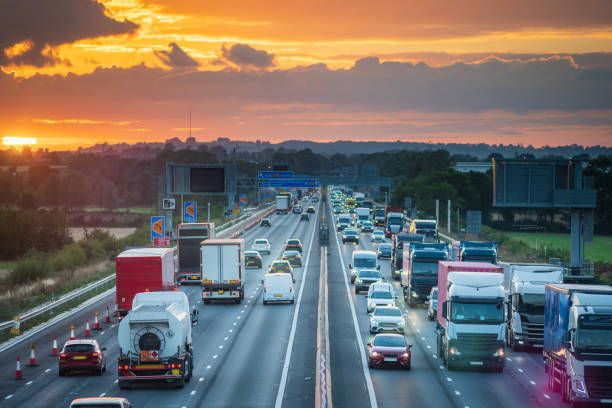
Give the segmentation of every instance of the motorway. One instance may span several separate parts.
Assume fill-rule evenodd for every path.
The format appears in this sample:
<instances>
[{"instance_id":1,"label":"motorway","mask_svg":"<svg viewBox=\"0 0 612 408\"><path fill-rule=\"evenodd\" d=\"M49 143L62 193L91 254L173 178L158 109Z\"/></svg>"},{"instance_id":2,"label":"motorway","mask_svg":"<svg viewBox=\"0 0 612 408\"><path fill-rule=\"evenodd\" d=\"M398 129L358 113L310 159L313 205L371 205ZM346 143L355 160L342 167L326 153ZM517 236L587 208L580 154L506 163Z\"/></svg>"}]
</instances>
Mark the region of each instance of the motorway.
<instances>
[{"instance_id":1,"label":"motorway","mask_svg":"<svg viewBox=\"0 0 612 408\"><path fill-rule=\"evenodd\" d=\"M116 360L118 356L117 323L113 317L111 324L101 323L102 329L91 333L107 349L108 371L99 377L88 374L58 377L56 357L48 357L54 335L60 348L69 335L69 325L74 324L77 337L83 335L86 318L92 325L95 310L103 317L107 306L113 307L114 295L93 304L68 319L49 327L20 344L0 353L0 407L67 407L73 398L92 396L125 396L136 407L319 407L320 396L329 397L326 405L340 407L393 407L397 406L434 407L559 407L568 406L546 389L541 355L535 352L508 352L505 371L501 373L482 372L476 370L448 371L437 356L434 332L435 323L427 320L425 308L405 308L398 283L391 280L389 260L379 260L383 276L396 286L398 306L407 313L407 340L414 345L411 371L387 369L370 370L365 363L367 351L365 345L371 338L365 306L365 294L355 295L349 280L348 266L352 250L376 248L363 233L359 245L340 243L332 220L330 241L322 260L317 231L318 222L312 216L309 222L299 220L299 215L271 215L272 228L255 227L242 234L247 249L256 238L268 238L272 243L273 253L265 256L263 269L247 269L245 299L242 304L201 304L199 286L179 286L200 310L200 322L194 327L193 344L195 352L194 377L182 389L146 384L130 390L120 390L117 384ZM261 280L270 262L282 253L282 246L288 237L302 240L304 266L295 270L297 299L294 305L284 304L263 306ZM317 393L318 373L323 355L318 348L321 343L318 330L321 310L327 311L329 344L326 377L331 393ZM31 343L36 344L38 367L26 367ZM24 380L14 381L16 355L21 356ZM326 292L327 303L323 309L319 306L320 294Z\"/></svg>"}]
</instances>

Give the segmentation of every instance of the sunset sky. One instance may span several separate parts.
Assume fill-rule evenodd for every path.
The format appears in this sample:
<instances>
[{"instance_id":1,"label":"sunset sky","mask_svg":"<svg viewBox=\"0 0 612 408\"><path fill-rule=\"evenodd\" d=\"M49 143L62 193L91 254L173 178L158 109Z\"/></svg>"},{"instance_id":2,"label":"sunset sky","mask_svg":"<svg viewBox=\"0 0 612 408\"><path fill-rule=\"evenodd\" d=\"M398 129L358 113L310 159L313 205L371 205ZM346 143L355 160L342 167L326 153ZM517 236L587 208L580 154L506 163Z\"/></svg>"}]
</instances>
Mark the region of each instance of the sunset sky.
<instances>
[{"instance_id":1,"label":"sunset sky","mask_svg":"<svg viewBox=\"0 0 612 408\"><path fill-rule=\"evenodd\" d=\"M537 146L579 144L612 146L612 1L608 0L410 0L377 2L357 0L304 1L108 0L0 0L0 137L37 138L38 146L61 150L101 143L156 141L187 137L191 111L193 137L202 142L224 137L242 140L355 140L511 143Z\"/></svg>"}]
</instances>

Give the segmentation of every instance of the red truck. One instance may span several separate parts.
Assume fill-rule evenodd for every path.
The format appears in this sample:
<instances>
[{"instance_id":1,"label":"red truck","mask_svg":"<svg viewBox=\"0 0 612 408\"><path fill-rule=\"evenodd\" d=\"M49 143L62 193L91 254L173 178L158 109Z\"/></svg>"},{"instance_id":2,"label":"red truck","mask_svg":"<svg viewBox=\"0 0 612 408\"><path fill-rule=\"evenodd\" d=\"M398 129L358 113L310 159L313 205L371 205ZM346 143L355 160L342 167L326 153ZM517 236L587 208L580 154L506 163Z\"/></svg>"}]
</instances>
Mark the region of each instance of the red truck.
<instances>
[{"instance_id":1,"label":"red truck","mask_svg":"<svg viewBox=\"0 0 612 408\"><path fill-rule=\"evenodd\" d=\"M116 292L117 314L124 317L131 309L133 298L137 293L149 291L169 291L175 289L175 269L173 249L169 248L138 248L127 250L119 254L116 259Z\"/></svg>"}]
</instances>

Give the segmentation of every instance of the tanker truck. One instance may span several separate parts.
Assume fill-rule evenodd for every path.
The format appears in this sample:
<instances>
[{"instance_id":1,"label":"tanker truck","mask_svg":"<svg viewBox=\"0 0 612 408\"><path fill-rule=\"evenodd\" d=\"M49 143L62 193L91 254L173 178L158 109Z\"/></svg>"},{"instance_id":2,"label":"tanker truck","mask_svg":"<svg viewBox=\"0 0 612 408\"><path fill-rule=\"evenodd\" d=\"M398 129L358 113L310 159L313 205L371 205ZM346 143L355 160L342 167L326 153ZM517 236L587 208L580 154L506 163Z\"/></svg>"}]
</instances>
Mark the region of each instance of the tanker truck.
<instances>
[{"instance_id":1,"label":"tanker truck","mask_svg":"<svg viewBox=\"0 0 612 408\"><path fill-rule=\"evenodd\" d=\"M136 382L161 381L182 388L185 382L189 382L193 371L194 357L192 346L192 326L197 322L198 312L196 308L190 313L189 300L184 292L145 292L136 294L130 311L120 323L118 331L119 354L118 365L118 384L121 389L130 388Z\"/></svg>"}]
</instances>

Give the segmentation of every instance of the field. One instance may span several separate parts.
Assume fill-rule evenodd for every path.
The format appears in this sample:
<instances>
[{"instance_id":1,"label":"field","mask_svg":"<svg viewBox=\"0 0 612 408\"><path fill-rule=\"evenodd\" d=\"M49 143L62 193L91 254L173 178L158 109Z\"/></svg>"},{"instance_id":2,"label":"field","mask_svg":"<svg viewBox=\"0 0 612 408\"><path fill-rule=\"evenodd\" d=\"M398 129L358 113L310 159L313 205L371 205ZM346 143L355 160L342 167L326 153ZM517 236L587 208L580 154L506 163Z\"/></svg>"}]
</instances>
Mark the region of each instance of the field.
<instances>
[{"instance_id":1,"label":"field","mask_svg":"<svg viewBox=\"0 0 612 408\"><path fill-rule=\"evenodd\" d=\"M542 233L506 233L513 238L520 239L525 241L535 248L537 239L539 249L543 245L551 245L558 248L565 248L570 251L570 234ZM593 242L585 244L585 248L586 252L585 259L589 261L600 261L612 263L612 236L595 236Z\"/></svg>"},{"instance_id":2,"label":"field","mask_svg":"<svg viewBox=\"0 0 612 408\"><path fill-rule=\"evenodd\" d=\"M119 239L127 236L135 232L136 228L111 228L102 227L98 228L107 232L114 237ZM85 237L85 230L91 232L96 228L83 228L79 227L77 228L69 228L69 234L75 241L79 241Z\"/></svg>"},{"instance_id":3,"label":"field","mask_svg":"<svg viewBox=\"0 0 612 408\"><path fill-rule=\"evenodd\" d=\"M127 208L117 208L112 211L117 213L128 212L138 214L147 214L154 215L154 208L150 207L131 207ZM83 210L90 212L95 212L106 211L105 209L97 207L87 207Z\"/></svg>"}]
</instances>

